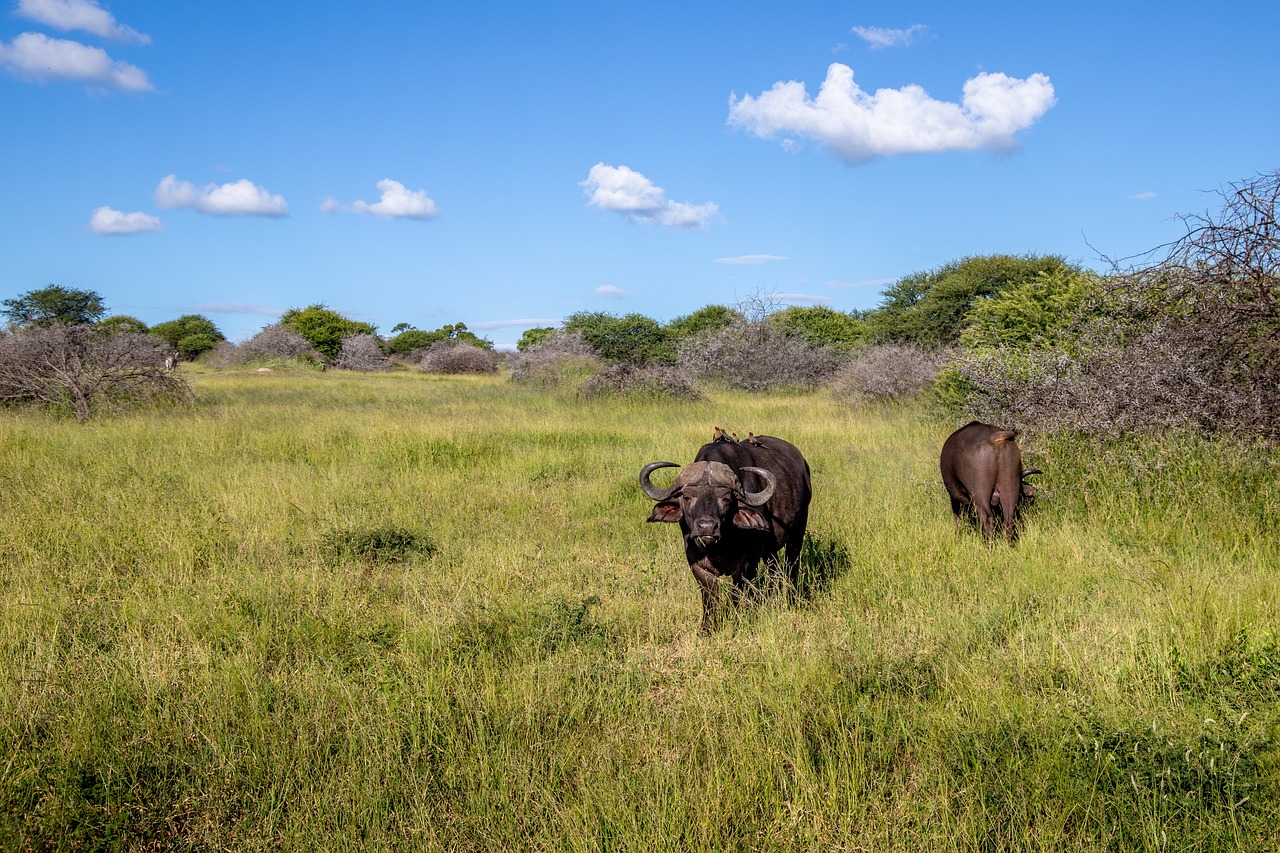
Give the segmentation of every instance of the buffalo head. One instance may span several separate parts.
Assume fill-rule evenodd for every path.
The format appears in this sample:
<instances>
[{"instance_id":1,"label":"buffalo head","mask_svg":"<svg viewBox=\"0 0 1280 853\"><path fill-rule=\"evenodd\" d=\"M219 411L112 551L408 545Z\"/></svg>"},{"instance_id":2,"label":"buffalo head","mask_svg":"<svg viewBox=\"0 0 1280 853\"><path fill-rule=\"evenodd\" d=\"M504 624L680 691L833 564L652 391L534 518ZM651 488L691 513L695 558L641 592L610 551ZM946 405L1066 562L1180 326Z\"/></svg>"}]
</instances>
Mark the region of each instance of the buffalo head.
<instances>
[{"instance_id":1,"label":"buffalo head","mask_svg":"<svg viewBox=\"0 0 1280 853\"><path fill-rule=\"evenodd\" d=\"M744 530L770 531L770 523L757 508L767 503L775 491L777 482L774 474L762 468L745 466L738 471L750 471L760 476L766 484L760 491L750 492L745 490L736 472L726 464L715 461L697 461L683 468L672 486L663 490L650 482L650 474L659 468L680 466L669 462L655 462L645 466L640 473L640 484L646 495L657 502L648 521L681 523L687 544L705 552L719 543L723 535L722 525L727 523Z\"/></svg>"}]
</instances>

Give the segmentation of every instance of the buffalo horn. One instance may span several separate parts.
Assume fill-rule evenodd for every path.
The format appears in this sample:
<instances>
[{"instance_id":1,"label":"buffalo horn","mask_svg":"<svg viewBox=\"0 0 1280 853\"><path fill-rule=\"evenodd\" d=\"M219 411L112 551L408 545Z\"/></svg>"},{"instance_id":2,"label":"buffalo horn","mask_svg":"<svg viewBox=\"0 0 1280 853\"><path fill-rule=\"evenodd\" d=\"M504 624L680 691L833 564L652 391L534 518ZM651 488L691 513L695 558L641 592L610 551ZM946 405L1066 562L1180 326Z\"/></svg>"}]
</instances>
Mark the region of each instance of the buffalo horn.
<instances>
[{"instance_id":1,"label":"buffalo horn","mask_svg":"<svg viewBox=\"0 0 1280 853\"><path fill-rule=\"evenodd\" d=\"M1029 476L1043 473L1040 469L1031 469L1023 470L1021 475L1022 479L1024 479Z\"/></svg>"},{"instance_id":2,"label":"buffalo horn","mask_svg":"<svg viewBox=\"0 0 1280 853\"><path fill-rule=\"evenodd\" d=\"M651 473L659 468L674 467L681 467L676 463L661 461L646 464L639 473L639 482L642 489L649 498L655 501L663 501L670 497L677 487L674 485L667 489L661 489L650 482L649 478Z\"/></svg>"},{"instance_id":3,"label":"buffalo horn","mask_svg":"<svg viewBox=\"0 0 1280 853\"><path fill-rule=\"evenodd\" d=\"M767 502L773 494L777 484L776 477L768 470L757 467L741 467L738 472L753 472L761 476L765 481L765 487L760 492L747 492L743 489L743 496L744 502L751 506L760 506Z\"/></svg>"}]
</instances>

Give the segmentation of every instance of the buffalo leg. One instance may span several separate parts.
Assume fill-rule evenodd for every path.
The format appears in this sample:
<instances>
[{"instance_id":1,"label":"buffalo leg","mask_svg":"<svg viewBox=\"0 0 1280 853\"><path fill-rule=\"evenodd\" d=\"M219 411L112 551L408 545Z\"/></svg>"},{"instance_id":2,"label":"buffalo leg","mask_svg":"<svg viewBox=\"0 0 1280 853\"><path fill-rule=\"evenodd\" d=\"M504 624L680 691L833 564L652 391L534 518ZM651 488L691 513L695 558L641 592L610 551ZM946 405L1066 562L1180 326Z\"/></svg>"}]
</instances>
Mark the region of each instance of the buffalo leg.
<instances>
[{"instance_id":1,"label":"buffalo leg","mask_svg":"<svg viewBox=\"0 0 1280 853\"><path fill-rule=\"evenodd\" d=\"M974 500L972 506L977 515L982 533L988 539L994 539L996 532L996 527L994 515L992 511L989 498L985 500Z\"/></svg>"},{"instance_id":2,"label":"buffalo leg","mask_svg":"<svg viewBox=\"0 0 1280 853\"><path fill-rule=\"evenodd\" d=\"M736 572L732 575L733 585L731 592L731 599L735 607L740 606L743 600L751 594L758 591L754 582L756 578L758 563L753 561L743 566L740 571ZM766 556L766 572L770 569L770 557ZM774 561L776 564L776 557L772 557Z\"/></svg>"},{"instance_id":3,"label":"buffalo leg","mask_svg":"<svg viewBox=\"0 0 1280 853\"><path fill-rule=\"evenodd\" d=\"M705 634L710 633L714 627L717 620L719 580L716 574L707 571L694 563L691 567L700 588L703 607L703 615L701 625L701 632Z\"/></svg>"},{"instance_id":4,"label":"buffalo leg","mask_svg":"<svg viewBox=\"0 0 1280 853\"><path fill-rule=\"evenodd\" d=\"M1011 543L1015 537L1015 526L1017 519L1017 504L1021 491L1020 469L1015 468L1010 476L1002 476L1003 481L998 489L999 501L1002 517L1004 538Z\"/></svg>"}]
</instances>

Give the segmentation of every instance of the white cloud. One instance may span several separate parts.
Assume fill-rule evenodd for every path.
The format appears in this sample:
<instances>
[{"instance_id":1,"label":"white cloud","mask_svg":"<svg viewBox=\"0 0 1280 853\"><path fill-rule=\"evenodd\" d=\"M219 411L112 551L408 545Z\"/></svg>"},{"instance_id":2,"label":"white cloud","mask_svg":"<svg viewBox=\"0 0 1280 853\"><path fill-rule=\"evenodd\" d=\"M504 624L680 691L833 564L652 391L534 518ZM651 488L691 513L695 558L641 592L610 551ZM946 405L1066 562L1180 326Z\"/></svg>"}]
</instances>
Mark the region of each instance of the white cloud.
<instances>
[{"instance_id":1,"label":"white cloud","mask_svg":"<svg viewBox=\"0 0 1280 853\"><path fill-rule=\"evenodd\" d=\"M794 303L820 304L831 302L830 298L816 295L797 293L781 293L777 294L772 294L773 298L781 302Z\"/></svg>"},{"instance_id":2,"label":"white cloud","mask_svg":"<svg viewBox=\"0 0 1280 853\"><path fill-rule=\"evenodd\" d=\"M287 203L282 196L270 194L265 188L256 185L245 179L223 184L208 184L199 188L188 182L178 180L173 173L162 179L155 191L155 200L161 208L187 208L218 216L249 215L279 217L287 216Z\"/></svg>"},{"instance_id":3,"label":"white cloud","mask_svg":"<svg viewBox=\"0 0 1280 853\"><path fill-rule=\"evenodd\" d=\"M102 49L67 40L51 38L39 33L21 33L10 43L0 43L0 64L17 76L33 79L41 83L51 80L94 82L129 91L151 91L153 88L144 71L126 62L114 60Z\"/></svg>"},{"instance_id":4,"label":"white cloud","mask_svg":"<svg viewBox=\"0 0 1280 853\"><path fill-rule=\"evenodd\" d=\"M560 325L562 319L546 319L524 318L511 320L493 321L484 321L473 324L469 324L468 328L482 330L492 330L508 328L556 327Z\"/></svg>"},{"instance_id":5,"label":"white cloud","mask_svg":"<svg viewBox=\"0 0 1280 853\"><path fill-rule=\"evenodd\" d=\"M596 288L594 292L596 295L612 297L612 298L623 299L631 294L627 291L614 285L603 285Z\"/></svg>"},{"instance_id":6,"label":"white cloud","mask_svg":"<svg viewBox=\"0 0 1280 853\"><path fill-rule=\"evenodd\" d=\"M155 216L142 212L125 213L106 206L101 206L94 209L89 224L90 230L97 234L108 236L122 235L160 230L162 226L161 220Z\"/></svg>"},{"instance_id":7,"label":"white cloud","mask_svg":"<svg viewBox=\"0 0 1280 853\"><path fill-rule=\"evenodd\" d=\"M827 282L827 286L832 289L843 289L869 287L881 287L894 282L898 279L890 278L880 278L878 279L870 279L851 282L836 280Z\"/></svg>"},{"instance_id":8,"label":"white cloud","mask_svg":"<svg viewBox=\"0 0 1280 853\"><path fill-rule=\"evenodd\" d=\"M881 49L900 46L909 46L916 36L926 34L928 29L924 24L914 24L907 28L902 29L856 26L851 31L874 49Z\"/></svg>"},{"instance_id":9,"label":"white cloud","mask_svg":"<svg viewBox=\"0 0 1280 853\"><path fill-rule=\"evenodd\" d=\"M1145 191L1131 196L1134 200L1145 201L1153 199L1157 197L1157 193L1150 191Z\"/></svg>"},{"instance_id":10,"label":"white cloud","mask_svg":"<svg viewBox=\"0 0 1280 853\"><path fill-rule=\"evenodd\" d=\"M757 265L771 262L787 260L788 258L784 256L777 256L762 254L754 254L731 257L727 257L715 259L715 263L734 265Z\"/></svg>"},{"instance_id":11,"label":"white cloud","mask_svg":"<svg viewBox=\"0 0 1280 853\"><path fill-rule=\"evenodd\" d=\"M271 317L278 317L284 313L285 309L246 303L207 303L195 306L195 310L202 313L236 314Z\"/></svg>"},{"instance_id":12,"label":"white cloud","mask_svg":"<svg viewBox=\"0 0 1280 853\"><path fill-rule=\"evenodd\" d=\"M589 198L589 204L604 210L616 212L635 222L654 223L676 228L703 228L718 216L718 207L712 202L696 205L668 200L663 189L655 185L642 174L625 166L614 167L599 163L592 167L586 180L580 183Z\"/></svg>"},{"instance_id":13,"label":"white cloud","mask_svg":"<svg viewBox=\"0 0 1280 853\"><path fill-rule=\"evenodd\" d=\"M381 192L380 201L371 204L358 199L349 207L343 205L333 198L327 198L320 207L323 212L347 211L390 218L430 219L437 214L437 205L424 190L411 191L399 182L388 178L380 181L375 185Z\"/></svg>"},{"instance_id":14,"label":"white cloud","mask_svg":"<svg viewBox=\"0 0 1280 853\"><path fill-rule=\"evenodd\" d=\"M132 41L147 44L151 42L150 37L129 27L119 24L111 13L104 9L94 0L19 0L16 15L62 30L78 30L121 41Z\"/></svg>"},{"instance_id":15,"label":"white cloud","mask_svg":"<svg viewBox=\"0 0 1280 853\"><path fill-rule=\"evenodd\" d=\"M883 156L956 150L1011 149L1017 146L1013 135L1031 126L1056 103L1053 86L1047 76L1037 73L1024 80L997 73L982 73L964 83L961 104L934 100L918 85L866 93L854 82L854 71L844 64L832 63L816 97L810 98L802 82L780 82L759 96L731 96L728 123L766 139L783 134L797 134L817 140L850 165Z\"/></svg>"}]
</instances>

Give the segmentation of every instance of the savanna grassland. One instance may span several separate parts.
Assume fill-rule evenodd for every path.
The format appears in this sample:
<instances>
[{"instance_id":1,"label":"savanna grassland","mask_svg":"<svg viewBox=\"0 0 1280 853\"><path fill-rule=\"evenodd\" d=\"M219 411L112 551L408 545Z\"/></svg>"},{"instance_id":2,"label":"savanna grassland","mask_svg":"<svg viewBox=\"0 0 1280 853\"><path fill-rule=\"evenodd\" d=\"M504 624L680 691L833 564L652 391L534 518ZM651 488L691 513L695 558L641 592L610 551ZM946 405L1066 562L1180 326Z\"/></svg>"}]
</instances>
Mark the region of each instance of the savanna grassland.
<instances>
[{"instance_id":1,"label":"savanna grassland","mask_svg":"<svg viewBox=\"0 0 1280 853\"><path fill-rule=\"evenodd\" d=\"M1280 458L1273 450L1188 439L1111 442L1029 434L1022 441L1042 493L1015 548L955 533L937 469L938 447L956 423L921 408L855 409L826 395L718 393L696 403L643 399L589 400L494 379L297 371L192 374L196 404L76 422L31 410L0 410L0 848L11 850L1041 851L1046 850L1280 850ZM646 461L688 462L715 426L785 436L808 455L816 487L801 591L791 597L774 588L707 637L697 633L701 604L674 526L644 524L651 506L635 482Z\"/></svg>"}]
</instances>

